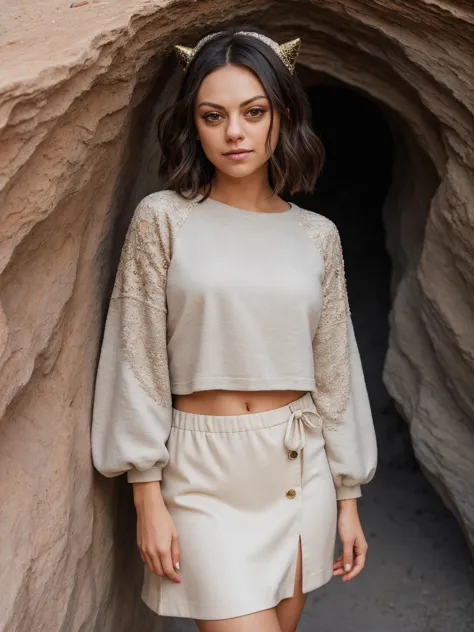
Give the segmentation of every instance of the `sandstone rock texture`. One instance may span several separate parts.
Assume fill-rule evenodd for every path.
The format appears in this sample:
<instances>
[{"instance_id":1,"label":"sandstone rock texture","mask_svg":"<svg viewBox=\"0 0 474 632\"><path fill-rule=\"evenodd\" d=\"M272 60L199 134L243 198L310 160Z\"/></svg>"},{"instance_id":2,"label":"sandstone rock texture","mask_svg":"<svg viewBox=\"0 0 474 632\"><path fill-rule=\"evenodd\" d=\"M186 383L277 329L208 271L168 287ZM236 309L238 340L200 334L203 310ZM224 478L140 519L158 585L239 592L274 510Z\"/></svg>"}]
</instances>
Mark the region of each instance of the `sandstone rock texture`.
<instances>
[{"instance_id":1,"label":"sandstone rock texture","mask_svg":"<svg viewBox=\"0 0 474 632\"><path fill-rule=\"evenodd\" d=\"M0 47L0 436L0 629L4 631L158 631L162 622L139 601L142 567L135 545L135 519L130 487L123 479L107 480L92 471L89 437L92 391L105 308L124 232L134 206L143 195L159 187L154 171L157 149L153 133L154 118L174 92L178 69L171 50L174 43L193 45L202 33L238 19L267 26L279 42L300 36L303 42L298 68L307 83L326 74L378 101L392 127L397 150L392 187L383 210L387 246L393 261L391 332L384 373L385 383L410 426L416 455L430 480L457 517L472 547L474 543L474 290L474 91L473 87L474 11L469 0L318 0L304 2L228 0L178 2L126 0L97 0L72 8L67 0L1 2Z\"/></svg>"}]
</instances>

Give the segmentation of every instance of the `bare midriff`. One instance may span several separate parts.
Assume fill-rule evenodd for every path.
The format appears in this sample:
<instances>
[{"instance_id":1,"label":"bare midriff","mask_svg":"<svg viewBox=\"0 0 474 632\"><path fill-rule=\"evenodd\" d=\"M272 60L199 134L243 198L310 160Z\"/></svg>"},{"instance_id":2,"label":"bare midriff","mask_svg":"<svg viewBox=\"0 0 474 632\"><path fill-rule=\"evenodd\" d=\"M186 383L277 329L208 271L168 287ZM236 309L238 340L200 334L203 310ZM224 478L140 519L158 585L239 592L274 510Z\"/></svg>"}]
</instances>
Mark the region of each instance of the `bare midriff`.
<instances>
[{"instance_id":1,"label":"bare midriff","mask_svg":"<svg viewBox=\"0 0 474 632\"><path fill-rule=\"evenodd\" d=\"M284 406L303 396L306 391L285 390L265 391L250 391L212 390L206 390L184 395L173 395L173 408L185 412L208 415L236 415L269 411Z\"/></svg>"}]
</instances>

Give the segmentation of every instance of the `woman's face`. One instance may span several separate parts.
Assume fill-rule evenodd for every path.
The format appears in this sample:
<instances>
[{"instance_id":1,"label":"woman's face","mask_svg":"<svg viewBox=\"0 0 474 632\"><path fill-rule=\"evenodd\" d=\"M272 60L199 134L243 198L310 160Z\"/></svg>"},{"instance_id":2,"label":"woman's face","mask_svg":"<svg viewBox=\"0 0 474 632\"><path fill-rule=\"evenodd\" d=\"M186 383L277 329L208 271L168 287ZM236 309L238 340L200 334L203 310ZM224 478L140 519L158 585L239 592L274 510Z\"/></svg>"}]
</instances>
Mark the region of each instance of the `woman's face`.
<instances>
[{"instance_id":1,"label":"woman's face","mask_svg":"<svg viewBox=\"0 0 474 632\"><path fill-rule=\"evenodd\" d=\"M267 162L270 156L267 152L265 146L270 124L270 102L259 79L248 69L238 66L227 65L207 75L201 84L195 103L195 121L198 137L205 155L217 169L232 177L244 177L254 172ZM277 144L280 128L280 115L275 109L274 116L271 143L272 154ZM233 158L225 154L233 150L246 150L249 152Z\"/></svg>"}]
</instances>

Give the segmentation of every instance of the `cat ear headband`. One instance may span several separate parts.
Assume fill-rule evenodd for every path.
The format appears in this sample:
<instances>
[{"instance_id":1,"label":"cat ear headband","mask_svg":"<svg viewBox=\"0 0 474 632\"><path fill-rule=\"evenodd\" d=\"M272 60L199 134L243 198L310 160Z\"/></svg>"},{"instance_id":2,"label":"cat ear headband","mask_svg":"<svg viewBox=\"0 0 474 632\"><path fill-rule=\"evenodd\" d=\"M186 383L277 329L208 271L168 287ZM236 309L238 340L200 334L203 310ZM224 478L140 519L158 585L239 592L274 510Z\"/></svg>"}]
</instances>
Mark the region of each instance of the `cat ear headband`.
<instances>
[{"instance_id":1,"label":"cat ear headband","mask_svg":"<svg viewBox=\"0 0 474 632\"><path fill-rule=\"evenodd\" d=\"M284 43L280 45L276 42L268 37L259 33L247 31L240 31L235 34L242 34L254 37L264 42L274 50L291 73L293 73L294 69L301 45L301 39L297 38ZM181 67L185 72L191 61L201 47L209 40L226 31L219 31L205 36L193 47L195 48L179 45L174 45L174 49Z\"/></svg>"}]
</instances>

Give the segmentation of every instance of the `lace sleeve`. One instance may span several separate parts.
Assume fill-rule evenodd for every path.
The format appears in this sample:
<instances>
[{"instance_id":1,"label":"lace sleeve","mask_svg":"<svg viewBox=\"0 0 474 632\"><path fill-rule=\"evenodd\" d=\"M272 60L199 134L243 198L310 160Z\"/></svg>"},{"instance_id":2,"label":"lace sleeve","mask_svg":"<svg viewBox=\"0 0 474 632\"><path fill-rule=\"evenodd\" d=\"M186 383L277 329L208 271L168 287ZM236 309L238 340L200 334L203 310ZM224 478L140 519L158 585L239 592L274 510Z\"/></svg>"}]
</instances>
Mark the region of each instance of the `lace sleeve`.
<instances>
[{"instance_id":1,"label":"lace sleeve","mask_svg":"<svg viewBox=\"0 0 474 632\"><path fill-rule=\"evenodd\" d=\"M331 221L322 248L325 270L322 288L323 307L319 323L313 341L316 391L312 394L315 404L323 420L323 431L327 456L335 484L337 499L361 497L361 484L369 482L375 474L377 459L377 446L370 405L349 307L343 256L339 232Z\"/></svg>"},{"instance_id":2,"label":"lace sleeve","mask_svg":"<svg viewBox=\"0 0 474 632\"><path fill-rule=\"evenodd\" d=\"M349 358L348 321L350 317L350 310L347 296L344 265L340 240L338 231L334 225L325 242L323 254L325 268L325 272L322 289L323 301L323 308L318 327L313 342L313 348L315 360L315 377L317 388L319 410L325 421L326 430L336 430L347 405L350 393L351 369Z\"/></svg>"},{"instance_id":3,"label":"lace sleeve","mask_svg":"<svg viewBox=\"0 0 474 632\"><path fill-rule=\"evenodd\" d=\"M166 348L166 285L168 262L168 242L156 218L156 211L145 199L141 202L133 216L125 241L111 298L110 308L120 312L120 341L124 357L142 390L158 405L166 407L171 406L171 399Z\"/></svg>"}]
</instances>

